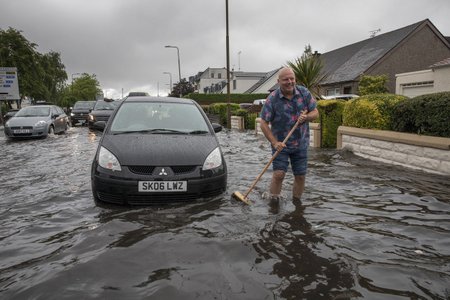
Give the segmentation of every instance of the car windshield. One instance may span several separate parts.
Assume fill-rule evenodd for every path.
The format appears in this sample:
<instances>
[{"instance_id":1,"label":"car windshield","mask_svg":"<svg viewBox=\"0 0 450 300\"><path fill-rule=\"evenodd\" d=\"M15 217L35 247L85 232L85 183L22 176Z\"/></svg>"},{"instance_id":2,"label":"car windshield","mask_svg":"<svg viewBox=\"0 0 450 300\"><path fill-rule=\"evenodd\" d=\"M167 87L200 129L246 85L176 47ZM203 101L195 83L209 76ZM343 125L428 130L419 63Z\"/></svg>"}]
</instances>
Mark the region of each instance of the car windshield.
<instances>
[{"instance_id":1,"label":"car windshield","mask_svg":"<svg viewBox=\"0 0 450 300\"><path fill-rule=\"evenodd\" d=\"M162 134L205 134L210 132L204 117L196 105L190 104L163 102L125 102L120 107L118 112L117 112L111 125L111 133L131 133L136 132Z\"/></svg>"},{"instance_id":2,"label":"car windshield","mask_svg":"<svg viewBox=\"0 0 450 300\"><path fill-rule=\"evenodd\" d=\"M50 109L49 107L29 106L23 108L14 115L17 117L41 117L48 116L50 113Z\"/></svg>"},{"instance_id":3,"label":"car windshield","mask_svg":"<svg viewBox=\"0 0 450 300\"><path fill-rule=\"evenodd\" d=\"M74 106L74 109L88 108L88 109L93 107L94 103L95 102L76 102Z\"/></svg>"},{"instance_id":4,"label":"car windshield","mask_svg":"<svg viewBox=\"0 0 450 300\"><path fill-rule=\"evenodd\" d=\"M113 101L109 102L101 100L99 101L97 101L94 107L94 110L113 110L117 107L118 103L119 102Z\"/></svg>"}]
</instances>

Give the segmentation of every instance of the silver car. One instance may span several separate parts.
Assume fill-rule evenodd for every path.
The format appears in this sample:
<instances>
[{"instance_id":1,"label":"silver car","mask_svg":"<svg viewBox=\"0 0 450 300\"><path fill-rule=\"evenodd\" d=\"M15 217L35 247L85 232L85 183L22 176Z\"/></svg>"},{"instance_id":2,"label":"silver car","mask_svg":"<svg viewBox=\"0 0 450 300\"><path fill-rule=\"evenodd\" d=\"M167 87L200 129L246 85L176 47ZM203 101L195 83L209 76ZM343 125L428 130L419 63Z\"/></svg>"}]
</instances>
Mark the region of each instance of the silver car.
<instances>
[{"instance_id":1,"label":"silver car","mask_svg":"<svg viewBox=\"0 0 450 300\"><path fill-rule=\"evenodd\" d=\"M69 124L69 119L68 117L61 108L55 105L37 105L35 106L28 106L21 109L10 119L5 124L4 129L5 135L9 138L45 138L49 134L65 133L67 131Z\"/></svg>"}]
</instances>

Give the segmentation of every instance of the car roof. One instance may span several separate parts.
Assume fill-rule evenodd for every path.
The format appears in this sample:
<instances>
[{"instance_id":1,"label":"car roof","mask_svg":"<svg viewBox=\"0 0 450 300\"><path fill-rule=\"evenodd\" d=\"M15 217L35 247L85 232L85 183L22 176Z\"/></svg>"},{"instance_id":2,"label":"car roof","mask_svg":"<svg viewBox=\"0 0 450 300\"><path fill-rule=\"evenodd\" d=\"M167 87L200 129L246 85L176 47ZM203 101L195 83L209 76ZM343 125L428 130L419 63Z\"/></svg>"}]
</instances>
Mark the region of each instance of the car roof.
<instances>
[{"instance_id":1,"label":"car roof","mask_svg":"<svg viewBox=\"0 0 450 300\"><path fill-rule=\"evenodd\" d=\"M179 103L190 104L194 103L194 101L190 99L183 98L169 97L165 97L145 96L136 96L132 97L128 97L124 99L124 102L162 102Z\"/></svg>"}]
</instances>

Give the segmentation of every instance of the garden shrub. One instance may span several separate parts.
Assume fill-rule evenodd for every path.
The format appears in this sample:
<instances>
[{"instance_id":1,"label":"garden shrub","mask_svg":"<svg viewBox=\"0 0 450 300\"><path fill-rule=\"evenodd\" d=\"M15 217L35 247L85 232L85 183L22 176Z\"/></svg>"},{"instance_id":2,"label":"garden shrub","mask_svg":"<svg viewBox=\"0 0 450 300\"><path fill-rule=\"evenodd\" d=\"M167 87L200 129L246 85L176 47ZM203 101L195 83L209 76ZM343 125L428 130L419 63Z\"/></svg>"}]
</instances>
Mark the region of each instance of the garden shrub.
<instances>
[{"instance_id":1,"label":"garden shrub","mask_svg":"<svg viewBox=\"0 0 450 300\"><path fill-rule=\"evenodd\" d=\"M403 132L435 136L450 137L450 92L442 92L423 95L398 103L394 108L393 113L393 130Z\"/></svg>"},{"instance_id":2,"label":"garden shrub","mask_svg":"<svg viewBox=\"0 0 450 300\"><path fill-rule=\"evenodd\" d=\"M320 119L321 129L321 147L327 148L331 148L336 147L337 139L337 131L338 127L342 124L342 116L343 112L346 102L345 100L320 100L317 107L318 107Z\"/></svg>"},{"instance_id":3,"label":"garden shrub","mask_svg":"<svg viewBox=\"0 0 450 300\"><path fill-rule=\"evenodd\" d=\"M372 94L353 99L348 102L344 109L343 116L343 125L360 128L387 130L392 130L393 118L394 120L393 113L396 104L408 98L400 95L388 94Z\"/></svg>"}]
</instances>

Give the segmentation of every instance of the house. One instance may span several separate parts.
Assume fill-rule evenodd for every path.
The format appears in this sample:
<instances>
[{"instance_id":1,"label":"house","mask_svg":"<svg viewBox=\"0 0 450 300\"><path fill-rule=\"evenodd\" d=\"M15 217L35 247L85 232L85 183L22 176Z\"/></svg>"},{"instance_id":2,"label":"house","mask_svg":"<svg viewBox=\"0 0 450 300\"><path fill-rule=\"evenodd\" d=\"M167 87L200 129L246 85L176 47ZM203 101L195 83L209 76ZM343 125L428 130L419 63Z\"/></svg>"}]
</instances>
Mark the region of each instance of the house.
<instances>
[{"instance_id":1,"label":"house","mask_svg":"<svg viewBox=\"0 0 450 300\"><path fill-rule=\"evenodd\" d=\"M266 72L250 72L236 71L232 71L231 74L230 83L231 81L230 92L233 93L244 93L258 82L263 78L266 76ZM226 86L222 92L225 93L227 92L226 88Z\"/></svg>"},{"instance_id":2,"label":"house","mask_svg":"<svg viewBox=\"0 0 450 300\"><path fill-rule=\"evenodd\" d=\"M189 78L190 82L196 87L196 91L201 94L216 93L227 93L227 72L226 68L208 68L204 71L199 73L195 76ZM264 72L254 72L232 71L230 73L230 93L243 93L251 87L267 74Z\"/></svg>"},{"instance_id":3,"label":"house","mask_svg":"<svg viewBox=\"0 0 450 300\"><path fill-rule=\"evenodd\" d=\"M346 46L320 55L324 64L323 72L328 76L321 84L321 91L322 95L350 94L358 92L358 83L362 75L369 75L373 76L386 74L388 77L387 88L390 93L395 93L395 74L409 72L424 69L437 61L450 57L450 44L447 38L443 36L430 20L426 19L420 22Z\"/></svg>"},{"instance_id":4,"label":"house","mask_svg":"<svg viewBox=\"0 0 450 300\"><path fill-rule=\"evenodd\" d=\"M429 20L426 19L420 22L346 46L319 55L324 62L323 73L328 75L320 86L322 95L329 96L340 94L357 94L359 82L361 75L369 75L373 76L386 74L388 78L387 87L389 92L394 93L396 89L396 74L415 71L425 69L436 62L450 57L450 37L444 37ZM277 88L277 69L272 73L266 73L268 75L246 92L252 93L262 93L271 91Z\"/></svg>"},{"instance_id":5,"label":"house","mask_svg":"<svg viewBox=\"0 0 450 300\"><path fill-rule=\"evenodd\" d=\"M247 90L246 89L245 93L255 94L259 94L268 93L278 87L277 81L278 77L278 71L282 68L280 67L278 68L266 73L262 78Z\"/></svg>"},{"instance_id":6,"label":"house","mask_svg":"<svg viewBox=\"0 0 450 300\"><path fill-rule=\"evenodd\" d=\"M197 92L201 94L214 93L219 93L223 88L226 84L227 78L227 68L208 68L204 71L199 73L195 76L189 78L189 81L194 85Z\"/></svg>"},{"instance_id":7,"label":"house","mask_svg":"<svg viewBox=\"0 0 450 300\"><path fill-rule=\"evenodd\" d=\"M430 66L429 69L406 73L396 74L396 94L404 95L409 97L413 97L425 94L450 91L450 57Z\"/></svg>"}]
</instances>

